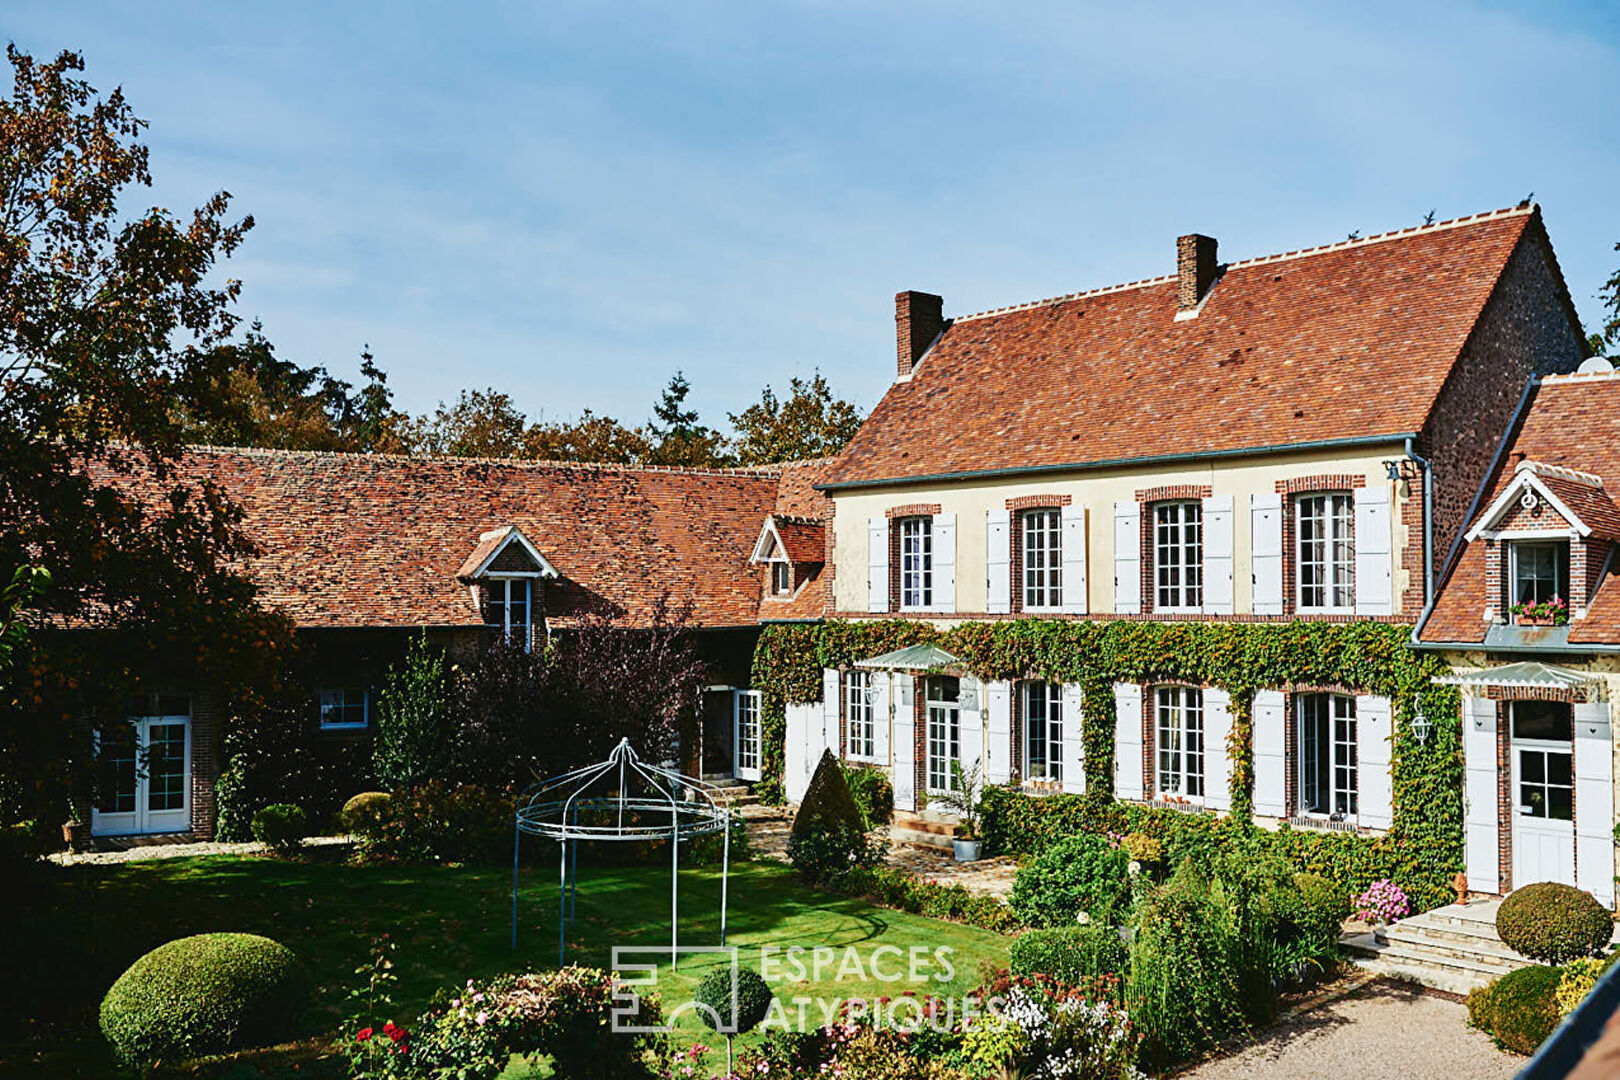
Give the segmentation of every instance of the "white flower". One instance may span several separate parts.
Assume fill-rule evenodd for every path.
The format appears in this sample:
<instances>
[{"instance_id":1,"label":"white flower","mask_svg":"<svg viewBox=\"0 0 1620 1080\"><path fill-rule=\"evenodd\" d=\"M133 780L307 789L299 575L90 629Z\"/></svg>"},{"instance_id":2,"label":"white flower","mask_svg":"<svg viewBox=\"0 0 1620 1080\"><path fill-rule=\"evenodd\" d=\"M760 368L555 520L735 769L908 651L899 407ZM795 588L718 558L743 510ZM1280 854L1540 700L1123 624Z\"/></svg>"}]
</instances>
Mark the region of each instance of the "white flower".
<instances>
[{"instance_id":1,"label":"white flower","mask_svg":"<svg viewBox=\"0 0 1620 1080\"><path fill-rule=\"evenodd\" d=\"M1128 870L1132 875L1141 873L1141 866L1140 862L1133 860L1128 865Z\"/></svg>"},{"instance_id":2,"label":"white flower","mask_svg":"<svg viewBox=\"0 0 1620 1080\"><path fill-rule=\"evenodd\" d=\"M1078 913L1076 919L1077 923L1084 925L1090 923L1090 918L1088 912L1082 911Z\"/></svg>"}]
</instances>

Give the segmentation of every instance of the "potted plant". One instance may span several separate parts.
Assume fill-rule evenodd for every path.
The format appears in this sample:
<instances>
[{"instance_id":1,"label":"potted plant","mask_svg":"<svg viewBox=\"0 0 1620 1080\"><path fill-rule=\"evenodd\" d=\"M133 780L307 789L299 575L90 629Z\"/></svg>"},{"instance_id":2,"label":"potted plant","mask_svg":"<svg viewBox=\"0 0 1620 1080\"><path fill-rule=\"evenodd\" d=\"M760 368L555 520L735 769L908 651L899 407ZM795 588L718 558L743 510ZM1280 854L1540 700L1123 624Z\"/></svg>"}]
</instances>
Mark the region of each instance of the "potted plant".
<instances>
[{"instance_id":1,"label":"potted plant","mask_svg":"<svg viewBox=\"0 0 1620 1080\"><path fill-rule=\"evenodd\" d=\"M1403 891L1390 880L1382 879L1372 883L1364 893L1355 898L1356 917L1373 928L1374 939L1380 943L1387 943L1387 925L1410 914L1410 903Z\"/></svg>"},{"instance_id":2,"label":"potted plant","mask_svg":"<svg viewBox=\"0 0 1620 1080\"><path fill-rule=\"evenodd\" d=\"M68 803L69 818L62 825L63 839L70 851L77 853L89 850L91 841L91 817L88 797L81 791L76 790L69 796Z\"/></svg>"},{"instance_id":3,"label":"potted plant","mask_svg":"<svg viewBox=\"0 0 1620 1080\"><path fill-rule=\"evenodd\" d=\"M1516 624L1523 626L1557 626L1566 624L1569 616L1568 602L1562 597L1555 595L1548 600L1539 602L1525 601L1511 606L1510 611L1515 617Z\"/></svg>"},{"instance_id":4,"label":"potted plant","mask_svg":"<svg viewBox=\"0 0 1620 1080\"><path fill-rule=\"evenodd\" d=\"M978 834L978 810L982 795L982 776L980 766L977 762L965 770L959 761L952 761L952 790L934 796L934 801L957 814L959 819L953 839L954 859L959 862L977 861L982 855L982 840Z\"/></svg>"}]
</instances>

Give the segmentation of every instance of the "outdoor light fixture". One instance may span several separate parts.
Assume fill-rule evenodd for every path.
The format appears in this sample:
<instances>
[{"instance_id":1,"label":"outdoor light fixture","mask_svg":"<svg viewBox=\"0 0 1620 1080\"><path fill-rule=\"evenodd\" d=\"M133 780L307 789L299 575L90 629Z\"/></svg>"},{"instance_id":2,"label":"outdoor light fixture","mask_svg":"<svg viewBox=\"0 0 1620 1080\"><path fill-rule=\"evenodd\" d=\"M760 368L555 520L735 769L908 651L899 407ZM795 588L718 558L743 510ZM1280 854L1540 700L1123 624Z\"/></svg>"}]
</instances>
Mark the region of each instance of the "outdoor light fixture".
<instances>
[{"instance_id":1,"label":"outdoor light fixture","mask_svg":"<svg viewBox=\"0 0 1620 1080\"><path fill-rule=\"evenodd\" d=\"M1388 479L1393 482L1408 481L1416 480L1420 475L1420 468L1417 462L1407 458L1382 461Z\"/></svg>"},{"instance_id":2,"label":"outdoor light fixture","mask_svg":"<svg viewBox=\"0 0 1620 1080\"><path fill-rule=\"evenodd\" d=\"M1425 746L1433 725L1422 712L1421 697L1414 695L1414 715L1410 725L1412 734L1420 747Z\"/></svg>"}]
</instances>

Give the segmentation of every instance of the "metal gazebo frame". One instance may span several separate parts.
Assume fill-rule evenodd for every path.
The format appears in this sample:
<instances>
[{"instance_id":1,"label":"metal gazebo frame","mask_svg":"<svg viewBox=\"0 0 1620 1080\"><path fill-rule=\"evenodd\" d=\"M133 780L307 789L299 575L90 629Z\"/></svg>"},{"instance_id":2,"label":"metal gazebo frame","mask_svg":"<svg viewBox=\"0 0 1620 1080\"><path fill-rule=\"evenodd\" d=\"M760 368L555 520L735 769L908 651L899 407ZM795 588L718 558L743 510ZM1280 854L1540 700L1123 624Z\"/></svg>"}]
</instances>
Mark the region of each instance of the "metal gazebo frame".
<instances>
[{"instance_id":1,"label":"metal gazebo frame","mask_svg":"<svg viewBox=\"0 0 1620 1080\"><path fill-rule=\"evenodd\" d=\"M519 865L522 835L527 834L559 841L561 852L559 900L559 968L564 964L567 926L573 921L577 880L577 845L579 841L668 841L671 849L671 966L676 966L678 946L678 878L680 841L718 833L723 835L720 911L720 946L725 946L731 817L718 787L667 768L642 762L627 739L621 739L607 760L551 778L528 788L520 797L515 815L511 945L517 946Z\"/></svg>"}]
</instances>

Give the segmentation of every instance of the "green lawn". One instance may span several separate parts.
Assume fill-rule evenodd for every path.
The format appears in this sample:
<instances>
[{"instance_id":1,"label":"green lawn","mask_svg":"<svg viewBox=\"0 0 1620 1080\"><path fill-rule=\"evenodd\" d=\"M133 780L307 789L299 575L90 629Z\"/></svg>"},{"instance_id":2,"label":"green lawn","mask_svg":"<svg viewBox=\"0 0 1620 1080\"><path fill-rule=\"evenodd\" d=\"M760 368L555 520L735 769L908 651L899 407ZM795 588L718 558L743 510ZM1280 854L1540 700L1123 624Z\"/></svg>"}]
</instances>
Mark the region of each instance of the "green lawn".
<instances>
[{"instance_id":1,"label":"green lawn","mask_svg":"<svg viewBox=\"0 0 1620 1080\"><path fill-rule=\"evenodd\" d=\"M12 890L0 927L0 981L9 1000L0 1011L0 1075L104 1075L112 1068L94 1021L99 998L124 967L156 944L192 933L226 930L262 933L285 943L307 961L319 986L309 1033L331 1032L340 1022L351 970L368 960L370 938L385 932L395 939L400 1013L413 1018L436 987L471 977L555 966L557 942L556 873L544 863L524 870L519 949L509 949L510 871L477 868L348 866L334 861L290 862L261 857L215 857L64 869L37 889ZM918 992L958 997L977 983L980 960L1005 964L1009 939L984 931L881 908L803 887L784 866L745 861L733 867L728 942L743 947L743 962L758 969L759 947L821 946L856 947L863 968L879 946L950 948L954 979L916 987ZM570 961L607 966L613 945L668 945L669 888L667 867L582 868L576 924L569 933ZM682 940L711 945L717 940L719 871L699 868L681 871ZM901 996L911 984L873 981L829 968L820 980L793 981L791 971L772 981L779 999ZM666 1002L679 1000L714 961L690 960L658 977ZM890 951L885 970L905 967ZM807 1014L812 1026L821 1022L812 1004ZM699 1031L690 1016L681 1025Z\"/></svg>"}]
</instances>

